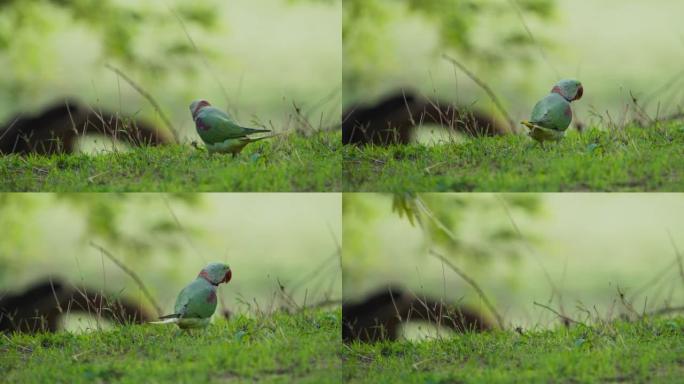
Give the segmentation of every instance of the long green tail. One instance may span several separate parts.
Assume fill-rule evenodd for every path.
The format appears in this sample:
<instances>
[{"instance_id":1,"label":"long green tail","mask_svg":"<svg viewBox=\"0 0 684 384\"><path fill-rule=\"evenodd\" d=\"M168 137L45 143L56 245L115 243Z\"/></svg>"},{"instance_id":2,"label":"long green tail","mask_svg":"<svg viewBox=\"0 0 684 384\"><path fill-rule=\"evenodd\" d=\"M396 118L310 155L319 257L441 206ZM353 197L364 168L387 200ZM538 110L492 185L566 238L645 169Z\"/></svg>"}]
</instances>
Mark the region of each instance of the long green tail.
<instances>
[{"instance_id":1,"label":"long green tail","mask_svg":"<svg viewBox=\"0 0 684 384\"><path fill-rule=\"evenodd\" d=\"M278 136L281 134L273 134L271 135L254 138L246 137L241 140L243 140L249 143L258 141Z\"/></svg>"},{"instance_id":2,"label":"long green tail","mask_svg":"<svg viewBox=\"0 0 684 384\"><path fill-rule=\"evenodd\" d=\"M247 134L262 133L268 132L271 132L271 130L265 129L258 129L254 128L240 127L241 128L246 132L243 133Z\"/></svg>"}]
</instances>

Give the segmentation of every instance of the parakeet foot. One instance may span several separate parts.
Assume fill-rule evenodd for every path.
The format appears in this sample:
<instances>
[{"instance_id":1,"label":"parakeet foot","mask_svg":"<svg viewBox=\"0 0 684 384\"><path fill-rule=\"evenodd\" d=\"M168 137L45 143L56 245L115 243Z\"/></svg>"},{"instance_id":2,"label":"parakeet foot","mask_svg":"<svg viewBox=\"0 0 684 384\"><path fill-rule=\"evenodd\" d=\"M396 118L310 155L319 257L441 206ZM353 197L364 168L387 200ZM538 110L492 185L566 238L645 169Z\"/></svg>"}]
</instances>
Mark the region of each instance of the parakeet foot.
<instances>
[{"instance_id":1,"label":"parakeet foot","mask_svg":"<svg viewBox=\"0 0 684 384\"><path fill-rule=\"evenodd\" d=\"M191 144L192 147L199 151L206 151L206 148L205 148L198 143L197 141L192 141Z\"/></svg>"}]
</instances>

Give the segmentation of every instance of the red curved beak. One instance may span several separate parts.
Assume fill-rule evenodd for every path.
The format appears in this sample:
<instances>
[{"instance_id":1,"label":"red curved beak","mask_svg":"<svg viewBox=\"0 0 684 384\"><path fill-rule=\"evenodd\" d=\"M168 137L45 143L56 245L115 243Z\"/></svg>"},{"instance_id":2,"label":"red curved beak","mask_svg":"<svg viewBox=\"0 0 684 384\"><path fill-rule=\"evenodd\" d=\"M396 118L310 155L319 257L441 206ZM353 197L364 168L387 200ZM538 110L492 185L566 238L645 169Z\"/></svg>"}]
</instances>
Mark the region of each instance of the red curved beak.
<instances>
[{"instance_id":1,"label":"red curved beak","mask_svg":"<svg viewBox=\"0 0 684 384\"><path fill-rule=\"evenodd\" d=\"M232 271L230 270L228 270L225 275L223 280L221 281L224 283L228 283L232 278Z\"/></svg>"},{"instance_id":2,"label":"red curved beak","mask_svg":"<svg viewBox=\"0 0 684 384\"><path fill-rule=\"evenodd\" d=\"M574 100L578 100L582 97L583 93L583 86L580 86L578 89L576 96L574 99Z\"/></svg>"}]
</instances>

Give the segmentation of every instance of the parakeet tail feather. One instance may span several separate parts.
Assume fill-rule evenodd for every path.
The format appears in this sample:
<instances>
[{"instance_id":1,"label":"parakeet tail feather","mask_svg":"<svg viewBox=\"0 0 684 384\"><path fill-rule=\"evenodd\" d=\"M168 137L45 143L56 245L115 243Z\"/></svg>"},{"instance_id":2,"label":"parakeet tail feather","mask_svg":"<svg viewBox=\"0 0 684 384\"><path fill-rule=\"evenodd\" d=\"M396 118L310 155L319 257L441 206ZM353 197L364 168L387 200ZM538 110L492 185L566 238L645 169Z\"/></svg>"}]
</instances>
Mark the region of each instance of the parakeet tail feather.
<instances>
[{"instance_id":1,"label":"parakeet tail feather","mask_svg":"<svg viewBox=\"0 0 684 384\"><path fill-rule=\"evenodd\" d=\"M165 315L158 318L160 319L177 318L181 317L180 316L179 314L175 313L173 314Z\"/></svg>"},{"instance_id":2,"label":"parakeet tail feather","mask_svg":"<svg viewBox=\"0 0 684 384\"><path fill-rule=\"evenodd\" d=\"M249 143L259 141L265 139L271 138L277 136L281 135L279 134L273 134L269 135L255 138L245 138Z\"/></svg>"},{"instance_id":3,"label":"parakeet tail feather","mask_svg":"<svg viewBox=\"0 0 684 384\"><path fill-rule=\"evenodd\" d=\"M248 130L247 134L261 133L270 132L272 131L268 129L261 129L253 128L241 127L244 129Z\"/></svg>"},{"instance_id":4,"label":"parakeet tail feather","mask_svg":"<svg viewBox=\"0 0 684 384\"><path fill-rule=\"evenodd\" d=\"M163 320L150 322L150 324L165 324L174 323L178 322L179 319L177 317L175 318L167 318Z\"/></svg>"}]
</instances>

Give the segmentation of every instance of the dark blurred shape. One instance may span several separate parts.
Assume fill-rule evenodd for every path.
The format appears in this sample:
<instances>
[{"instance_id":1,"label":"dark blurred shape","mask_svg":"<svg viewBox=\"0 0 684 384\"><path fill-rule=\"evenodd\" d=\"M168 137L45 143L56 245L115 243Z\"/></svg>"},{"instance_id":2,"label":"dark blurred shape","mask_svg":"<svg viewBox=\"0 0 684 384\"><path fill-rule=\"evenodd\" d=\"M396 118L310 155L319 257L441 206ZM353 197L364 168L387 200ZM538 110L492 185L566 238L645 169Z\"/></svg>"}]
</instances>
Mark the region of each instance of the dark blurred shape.
<instances>
[{"instance_id":1,"label":"dark blurred shape","mask_svg":"<svg viewBox=\"0 0 684 384\"><path fill-rule=\"evenodd\" d=\"M397 340L399 336L399 328L402 323L415 322L427 322L449 328L460 333L472 331L477 332L493 329L493 324L480 313L464 306L458 305L451 305L430 297L418 297L397 287L388 287L387 289L374 292L361 301L353 303L343 303L342 307L343 319L343 341L347 343L358 341L371 343L386 340Z\"/></svg>"},{"instance_id":2,"label":"dark blurred shape","mask_svg":"<svg viewBox=\"0 0 684 384\"><path fill-rule=\"evenodd\" d=\"M411 140L414 130L423 124L437 124L446 129L473 136L491 136L500 135L506 132L505 128L492 116L479 111L457 106L451 103L439 100L430 100L410 92L394 92L384 97L376 103L371 105L357 104L351 106L343 111L342 120L342 130L343 144L355 144L360 145L371 144L384 146L394 144L408 144Z\"/></svg>"},{"instance_id":3,"label":"dark blurred shape","mask_svg":"<svg viewBox=\"0 0 684 384\"><path fill-rule=\"evenodd\" d=\"M57 153L73 153L78 138L90 134L100 134L110 138L124 141L136 146L168 144L172 143L173 139L166 131L144 121L131 117L124 116L104 110L94 110L85 105L73 100L65 100L50 105L35 115L25 116L20 114L10 119L0 130L0 154L7 154L15 153L25 155L31 153L46 155Z\"/></svg>"},{"instance_id":4,"label":"dark blurred shape","mask_svg":"<svg viewBox=\"0 0 684 384\"><path fill-rule=\"evenodd\" d=\"M118 324L143 323L153 320L153 316L145 310L141 304L131 300L122 298L113 298L109 295L103 296L100 290L85 287L78 288L60 281L44 279L35 283L25 291L17 294L0 295L0 332L21 332L30 333L58 331L61 316L71 313L83 313L103 318Z\"/></svg>"}]
</instances>

